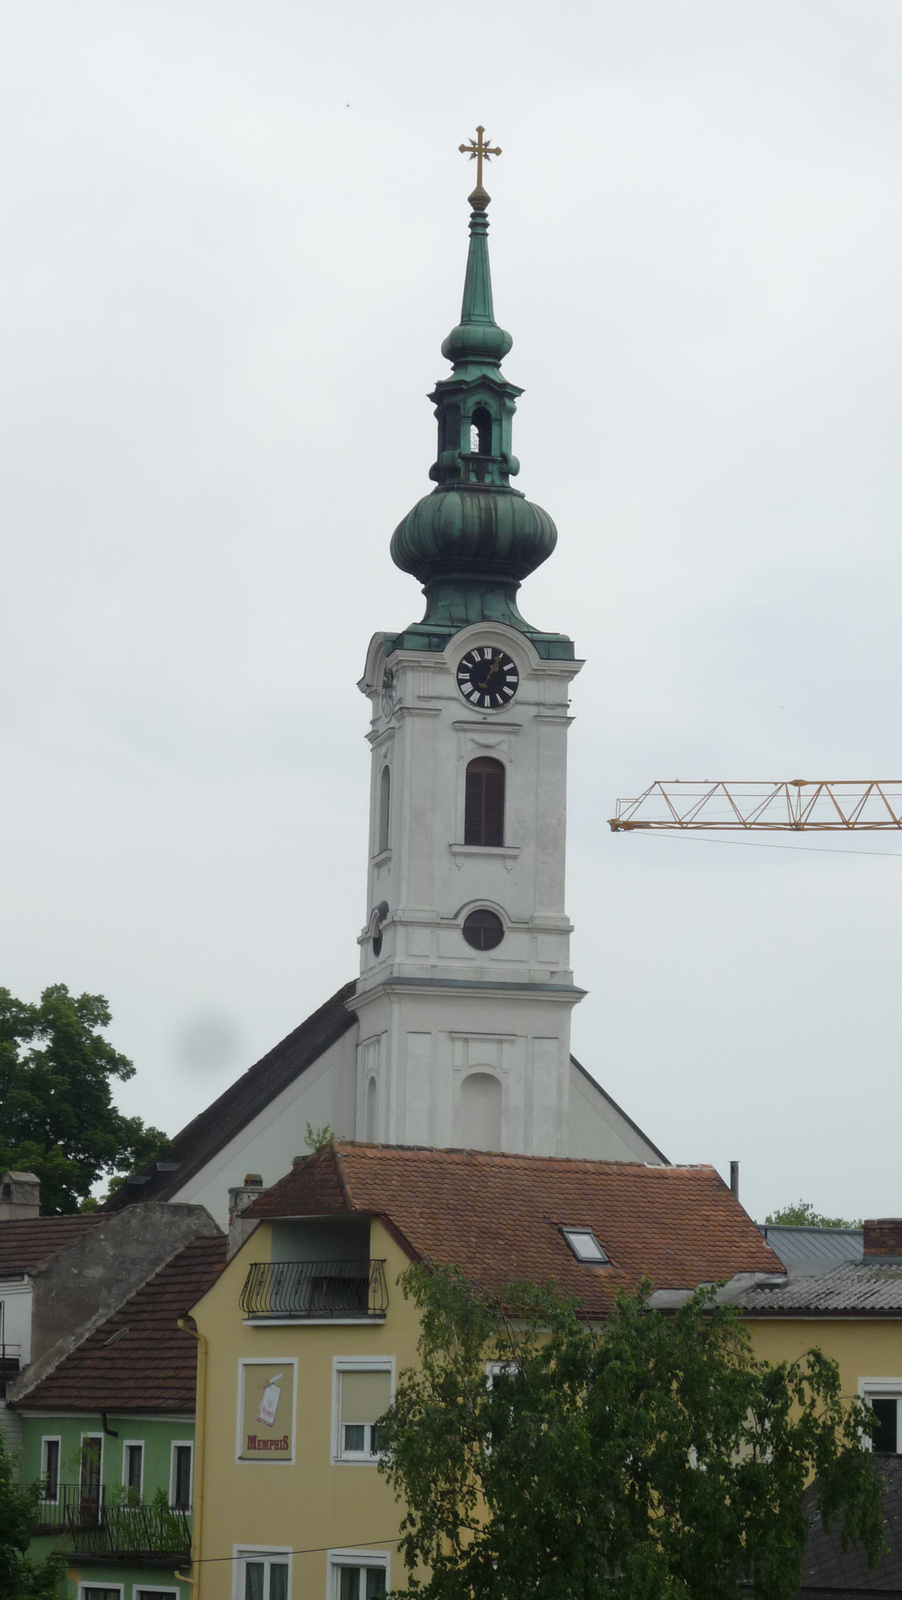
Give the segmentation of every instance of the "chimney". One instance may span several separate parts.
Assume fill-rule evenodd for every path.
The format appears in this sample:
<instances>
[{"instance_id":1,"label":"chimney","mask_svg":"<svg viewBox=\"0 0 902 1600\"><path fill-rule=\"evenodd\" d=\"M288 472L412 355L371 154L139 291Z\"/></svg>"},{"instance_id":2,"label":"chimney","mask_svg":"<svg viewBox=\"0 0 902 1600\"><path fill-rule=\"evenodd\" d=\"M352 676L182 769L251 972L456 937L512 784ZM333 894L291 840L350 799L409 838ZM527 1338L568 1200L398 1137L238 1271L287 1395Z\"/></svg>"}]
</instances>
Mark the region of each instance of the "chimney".
<instances>
[{"instance_id":1,"label":"chimney","mask_svg":"<svg viewBox=\"0 0 902 1600\"><path fill-rule=\"evenodd\" d=\"M731 1160L730 1165L730 1189L733 1196L738 1202L739 1199L739 1180L740 1164L738 1160Z\"/></svg>"},{"instance_id":2,"label":"chimney","mask_svg":"<svg viewBox=\"0 0 902 1600\"><path fill-rule=\"evenodd\" d=\"M40 1180L35 1174L27 1171L5 1171L0 1178L0 1221L31 1220L40 1216Z\"/></svg>"},{"instance_id":3,"label":"chimney","mask_svg":"<svg viewBox=\"0 0 902 1600\"><path fill-rule=\"evenodd\" d=\"M863 1226L863 1261L880 1262L896 1262L902 1265L902 1218L883 1218L872 1220L865 1220Z\"/></svg>"},{"instance_id":4,"label":"chimney","mask_svg":"<svg viewBox=\"0 0 902 1600\"><path fill-rule=\"evenodd\" d=\"M241 1221L241 1215L253 1201L263 1193L263 1179L260 1173L250 1173L245 1175L243 1186L229 1187L229 1220L227 1258L231 1258L255 1229L257 1225L256 1220Z\"/></svg>"}]
</instances>

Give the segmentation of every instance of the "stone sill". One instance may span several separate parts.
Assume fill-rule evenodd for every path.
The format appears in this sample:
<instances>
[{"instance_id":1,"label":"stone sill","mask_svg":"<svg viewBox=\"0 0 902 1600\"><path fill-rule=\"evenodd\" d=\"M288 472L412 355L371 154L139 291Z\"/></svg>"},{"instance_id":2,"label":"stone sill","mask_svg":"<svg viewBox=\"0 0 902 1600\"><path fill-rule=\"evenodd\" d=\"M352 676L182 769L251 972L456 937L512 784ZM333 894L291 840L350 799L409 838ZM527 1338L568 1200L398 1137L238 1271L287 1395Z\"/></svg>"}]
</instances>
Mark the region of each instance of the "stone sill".
<instances>
[{"instance_id":1,"label":"stone sill","mask_svg":"<svg viewBox=\"0 0 902 1600\"><path fill-rule=\"evenodd\" d=\"M243 1322L245 1326L266 1327L278 1326L285 1327L322 1326L354 1326L383 1325L386 1320L386 1314L342 1317L326 1317L320 1318L301 1315L293 1317L260 1317L244 1318Z\"/></svg>"},{"instance_id":2,"label":"stone sill","mask_svg":"<svg viewBox=\"0 0 902 1600\"><path fill-rule=\"evenodd\" d=\"M480 846L450 843L449 848L452 855L457 858L475 857L482 858L497 858L507 863L513 863L521 853L520 846Z\"/></svg>"}]
</instances>

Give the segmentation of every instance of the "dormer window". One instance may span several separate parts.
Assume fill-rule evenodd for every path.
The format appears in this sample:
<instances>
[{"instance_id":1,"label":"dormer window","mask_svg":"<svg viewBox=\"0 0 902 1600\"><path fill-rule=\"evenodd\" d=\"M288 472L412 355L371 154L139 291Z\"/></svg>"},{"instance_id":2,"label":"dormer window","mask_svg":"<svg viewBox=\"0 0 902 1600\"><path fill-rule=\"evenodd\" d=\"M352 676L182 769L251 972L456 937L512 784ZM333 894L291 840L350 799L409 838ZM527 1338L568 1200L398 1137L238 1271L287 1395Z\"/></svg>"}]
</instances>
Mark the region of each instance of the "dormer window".
<instances>
[{"instance_id":1,"label":"dormer window","mask_svg":"<svg viewBox=\"0 0 902 1600\"><path fill-rule=\"evenodd\" d=\"M591 1229L581 1228L563 1227L560 1231L575 1258L582 1263L594 1265L610 1264L610 1260Z\"/></svg>"}]
</instances>

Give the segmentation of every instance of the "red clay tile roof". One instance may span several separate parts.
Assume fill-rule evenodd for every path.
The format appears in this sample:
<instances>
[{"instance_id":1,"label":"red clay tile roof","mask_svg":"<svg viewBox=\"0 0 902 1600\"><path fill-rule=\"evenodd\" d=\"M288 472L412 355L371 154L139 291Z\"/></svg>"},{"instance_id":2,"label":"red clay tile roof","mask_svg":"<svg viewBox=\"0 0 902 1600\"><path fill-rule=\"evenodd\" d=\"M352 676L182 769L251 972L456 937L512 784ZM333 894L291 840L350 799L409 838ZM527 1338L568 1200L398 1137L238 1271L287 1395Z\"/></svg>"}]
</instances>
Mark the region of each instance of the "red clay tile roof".
<instances>
[{"instance_id":1,"label":"red clay tile roof","mask_svg":"<svg viewBox=\"0 0 902 1600\"><path fill-rule=\"evenodd\" d=\"M53 1411L91 1410L194 1413L197 1341L178 1327L178 1322L210 1287L226 1264L226 1240L223 1236L197 1238L166 1264L32 1390L21 1397L21 1406Z\"/></svg>"},{"instance_id":2,"label":"red clay tile roof","mask_svg":"<svg viewBox=\"0 0 902 1600\"><path fill-rule=\"evenodd\" d=\"M321 1054L357 1023L344 1002L354 994L357 981L351 980L241 1076L173 1138L162 1171L151 1162L134 1175L147 1181L123 1184L104 1204L103 1210L117 1210L134 1201L168 1200L254 1118L271 1100L319 1059ZM171 1164L175 1170L165 1170Z\"/></svg>"},{"instance_id":3,"label":"red clay tile roof","mask_svg":"<svg viewBox=\"0 0 902 1600\"><path fill-rule=\"evenodd\" d=\"M97 1214L67 1216L47 1216L24 1220L0 1221L0 1277L20 1275L34 1271L58 1251L67 1247L103 1219Z\"/></svg>"},{"instance_id":4,"label":"red clay tile roof","mask_svg":"<svg viewBox=\"0 0 902 1600\"><path fill-rule=\"evenodd\" d=\"M246 1217L270 1218L355 1212L381 1215L409 1243L410 1253L457 1265L485 1286L500 1289L513 1280L556 1281L566 1294L576 1296L589 1314L603 1314L617 1288L634 1288L645 1274L660 1288L688 1288L744 1272L783 1273L782 1265L713 1167L661 1166L339 1142L304 1159L249 1207ZM587 1267L574 1258L560 1233L561 1226L591 1227L612 1262L608 1267Z\"/></svg>"}]
</instances>

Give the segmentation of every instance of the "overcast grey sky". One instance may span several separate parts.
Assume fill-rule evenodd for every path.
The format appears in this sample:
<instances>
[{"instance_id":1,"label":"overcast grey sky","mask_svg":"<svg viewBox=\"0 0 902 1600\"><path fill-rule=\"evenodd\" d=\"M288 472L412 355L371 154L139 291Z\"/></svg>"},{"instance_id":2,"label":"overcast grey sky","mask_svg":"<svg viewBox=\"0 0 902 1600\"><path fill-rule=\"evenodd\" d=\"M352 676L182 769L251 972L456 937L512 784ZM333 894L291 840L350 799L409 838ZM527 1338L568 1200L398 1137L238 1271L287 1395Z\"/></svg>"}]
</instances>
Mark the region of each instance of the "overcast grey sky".
<instances>
[{"instance_id":1,"label":"overcast grey sky","mask_svg":"<svg viewBox=\"0 0 902 1600\"><path fill-rule=\"evenodd\" d=\"M358 969L356 935L364 917L368 708L355 687L371 632L402 627L421 614L420 592L388 559L391 530L428 485L434 425L425 393L447 370L438 347L459 313L471 171L456 149L480 121L505 152L489 173L496 313L515 338L504 371L525 389L514 431L521 486L557 519L559 550L520 595L530 621L570 633L587 665L574 686L568 892L576 979L590 992L575 1014L574 1052L674 1161L742 1162L743 1198L754 1215L800 1196L849 1215L902 1214L902 1184L881 1130L899 1115L901 837L813 838L840 853L609 833L614 803L660 777L899 777L900 431L902 424L902 7L893 0L505 0L467 10L393 0L4 1L0 6L0 151L3 545L0 983L31 1000L51 981L108 995L112 1038L139 1068L121 1103L172 1132Z\"/></svg>"}]
</instances>

